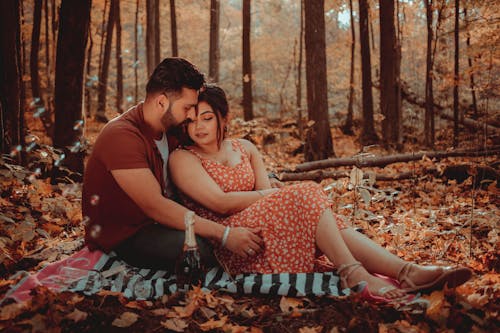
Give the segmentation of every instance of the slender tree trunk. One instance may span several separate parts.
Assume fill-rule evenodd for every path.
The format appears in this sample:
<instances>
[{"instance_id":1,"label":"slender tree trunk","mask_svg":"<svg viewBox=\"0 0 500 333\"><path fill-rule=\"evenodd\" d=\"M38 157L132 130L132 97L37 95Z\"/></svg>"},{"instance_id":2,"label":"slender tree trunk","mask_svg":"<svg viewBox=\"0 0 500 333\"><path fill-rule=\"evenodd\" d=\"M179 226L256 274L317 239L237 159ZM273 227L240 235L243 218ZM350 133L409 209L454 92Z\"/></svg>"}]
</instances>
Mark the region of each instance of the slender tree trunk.
<instances>
[{"instance_id":1,"label":"slender tree trunk","mask_svg":"<svg viewBox=\"0 0 500 333\"><path fill-rule=\"evenodd\" d=\"M134 66L133 64L134 72L134 78L135 88L134 92L135 102L136 104L138 101L138 66L139 62L138 51L138 38L139 16L140 4L140 0L136 0L135 24L134 29Z\"/></svg>"},{"instance_id":2,"label":"slender tree trunk","mask_svg":"<svg viewBox=\"0 0 500 333\"><path fill-rule=\"evenodd\" d=\"M250 39L251 23L251 0L243 0L243 7L242 11L243 19L243 28L242 47L243 63L242 61L243 69L243 102L244 116L245 122L254 119L253 110L252 83L251 49L250 48L251 43Z\"/></svg>"},{"instance_id":3,"label":"slender tree trunk","mask_svg":"<svg viewBox=\"0 0 500 333\"><path fill-rule=\"evenodd\" d=\"M55 57L56 51L57 39L58 19L56 8L57 7L56 0L51 0L51 10L52 18L51 22L52 40L52 50L51 54Z\"/></svg>"},{"instance_id":4,"label":"slender tree trunk","mask_svg":"<svg viewBox=\"0 0 500 333\"><path fill-rule=\"evenodd\" d=\"M170 6L171 26L171 32L172 52L172 56L177 58L178 54L178 45L177 32L176 15L176 11L175 0L170 0Z\"/></svg>"},{"instance_id":5,"label":"slender tree trunk","mask_svg":"<svg viewBox=\"0 0 500 333\"><path fill-rule=\"evenodd\" d=\"M455 0L455 17L454 40L455 47L454 50L454 76L453 99L454 121L453 147L458 147L459 123L459 94L458 90L459 80L459 0Z\"/></svg>"},{"instance_id":6,"label":"slender tree trunk","mask_svg":"<svg viewBox=\"0 0 500 333\"><path fill-rule=\"evenodd\" d=\"M65 159L59 161L58 165L63 165L73 171L83 174L84 151L79 149L82 136L82 127L75 128L75 123L82 122L83 78L86 46L89 28L91 4L91 0L74 1L70 0L62 0L60 12L60 24L57 51L55 94L56 120L54 143L55 147L63 150L65 154ZM59 175L56 167L52 182Z\"/></svg>"},{"instance_id":7,"label":"slender tree trunk","mask_svg":"<svg viewBox=\"0 0 500 333\"><path fill-rule=\"evenodd\" d=\"M31 79L32 97L35 99L42 99L40 88L39 71L38 73L39 51L40 38L41 24L42 0L35 0L34 3L33 26L32 27L31 50L30 55L30 73Z\"/></svg>"},{"instance_id":8,"label":"slender tree trunk","mask_svg":"<svg viewBox=\"0 0 500 333\"><path fill-rule=\"evenodd\" d=\"M297 67L297 72L296 95L296 105L298 114L297 117L298 117L297 121L299 133L299 136L302 140L304 131L302 117L303 119L302 110L302 67L303 57L304 25L304 1L306 0L301 0L300 15L300 21L299 44L299 57Z\"/></svg>"},{"instance_id":9,"label":"slender tree trunk","mask_svg":"<svg viewBox=\"0 0 500 333\"><path fill-rule=\"evenodd\" d=\"M160 63L161 59L160 60L161 52L160 31L160 20L159 16L160 12L160 8L159 4L160 0L155 0L154 7L154 17L155 21L154 26L155 33L154 34L154 48L155 52L154 56L155 62L153 69Z\"/></svg>"},{"instance_id":10,"label":"slender tree trunk","mask_svg":"<svg viewBox=\"0 0 500 333\"><path fill-rule=\"evenodd\" d=\"M24 145L23 126L23 116L21 102L21 68L20 45L20 4L18 0L4 0L0 2L0 118L0 143L1 153L10 154L11 157L19 163L22 163L20 146Z\"/></svg>"},{"instance_id":11,"label":"slender tree trunk","mask_svg":"<svg viewBox=\"0 0 500 333\"><path fill-rule=\"evenodd\" d=\"M354 24L353 9L352 0L349 0L350 16L351 38L351 56L350 77L350 81L348 101L347 114L346 120L344 124L341 129L344 134L350 135L354 134L352 127L353 127L353 112L354 90L354 82L355 60L355 45L356 41Z\"/></svg>"},{"instance_id":12,"label":"slender tree trunk","mask_svg":"<svg viewBox=\"0 0 500 333\"><path fill-rule=\"evenodd\" d=\"M122 31L120 13L120 2L116 0L115 4L116 8L116 16L115 20L116 30L116 61L117 78L116 86L117 84L116 106L117 112L123 113L123 67L122 60L121 33Z\"/></svg>"},{"instance_id":13,"label":"slender tree trunk","mask_svg":"<svg viewBox=\"0 0 500 333\"><path fill-rule=\"evenodd\" d=\"M363 145L371 145L379 141L374 128L373 97L372 92L371 63L368 23L369 18L368 15L368 4L367 0L359 0L360 26L360 46L361 60L362 82L363 127L361 137L361 141Z\"/></svg>"},{"instance_id":14,"label":"slender tree trunk","mask_svg":"<svg viewBox=\"0 0 500 333\"><path fill-rule=\"evenodd\" d=\"M44 11L45 33L45 52L47 83L47 87L49 92L52 92L51 75L51 67L49 49L50 51L50 41L49 20L48 0L43 0L44 2Z\"/></svg>"},{"instance_id":15,"label":"slender tree trunk","mask_svg":"<svg viewBox=\"0 0 500 333\"><path fill-rule=\"evenodd\" d=\"M92 93L95 87L92 79L91 78L91 67L93 43L93 39L91 31L90 32L91 26L91 22L89 22L89 30L88 34L89 38L89 45L87 49L87 54L86 61L87 59L86 68L86 74L84 78L85 86L85 99L86 117L91 117L92 99Z\"/></svg>"},{"instance_id":16,"label":"slender tree trunk","mask_svg":"<svg viewBox=\"0 0 500 333\"><path fill-rule=\"evenodd\" d=\"M28 61L27 52L27 45L26 47L27 41L26 43L27 38L24 38L23 29L24 31L25 21L26 21L25 17L24 4L24 0L20 0L20 4L21 32L20 31L21 38L21 51L20 49L21 57L21 62L22 60L21 66L22 70L21 75L23 76L28 73L28 69L29 65L27 62ZM24 82L24 80L21 81Z\"/></svg>"},{"instance_id":17,"label":"slender tree trunk","mask_svg":"<svg viewBox=\"0 0 500 333\"><path fill-rule=\"evenodd\" d=\"M425 136L425 144L429 147L434 147L435 136L434 111L433 81L433 54L432 50L433 34L433 0L424 0L426 9L427 29L427 44L426 67L425 101L425 124L424 128Z\"/></svg>"},{"instance_id":18,"label":"slender tree trunk","mask_svg":"<svg viewBox=\"0 0 500 333\"><path fill-rule=\"evenodd\" d=\"M99 51L99 55L98 76L99 74L98 83L98 87L100 86L101 78L100 76L102 72L103 62L103 56L105 47L104 47L107 36L106 33L106 10L108 7L109 0L105 0L104 5L103 13L102 17L100 47Z\"/></svg>"},{"instance_id":19,"label":"slender tree trunk","mask_svg":"<svg viewBox=\"0 0 500 333\"><path fill-rule=\"evenodd\" d=\"M96 120L102 122L107 122L108 120L105 115L106 108L107 90L108 79L111 50L113 35L113 31L115 23L116 15L116 2L119 0L111 0L106 32L106 39L104 49L103 59L103 63L101 69L99 84L98 95L98 103L96 115Z\"/></svg>"},{"instance_id":20,"label":"slender tree trunk","mask_svg":"<svg viewBox=\"0 0 500 333\"><path fill-rule=\"evenodd\" d=\"M304 14L305 12L305 39L306 61L307 100L309 120L315 121L308 132L304 152L305 161L320 160L334 155L334 151L329 122L327 86L326 67L326 54L324 8L324 0L318 0L316 1L305 1Z\"/></svg>"},{"instance_id":21,"label":"slender tree trunk","mask_svg":"<svg viewBox=\"0 0 500 333\"><path fill-rule=\"evenodd\" d=\"M219 40L220 11L220 0L211 0L210 13L210 35L209 58L209 76L213 82L219 82L219 63L220 59Z\"/></svg>"},{"instance_id":22,"label":"slender tree trunk","mask_svg":"<svg viewBox=\"0 0 500 333\"><path fill-rule=\"evenodd\" d=\"M156 0L146 0L146 46L148 77L152 74L157 64L156 59L156 16L155 12L156 6Z\"/></svg>"},{"instance_id":23,"label":"slender tree trunk","mask_svg":"<svg viewBox=\"0 0 500 333\"><path fill-rule=\"evenodd\" d=\"M381 0L380 3L380 108L384 118L382 124L384 141L386 145L392 145L398 147L400 143L401 121L401 113L398 101L398 72L400 59L398 53L398 47L396 37L394 13L394 0Z\"/></svg>"},{"instance_id":24,"label":"slender tree trunk","mask_svg":"<svg viewBox=\"0 0 500 333\"><path fill-rule=\"evenodd\" d=\"M470 76L470 85L472 101L472 108L474 113L473 114L476 119L479 115L478 112L475 86L474 77L473 65L471 56L468 53L468 64L470 73L469 78ZM468 21L467 11L467 7L465 5L464 10L464 18L466 25L467 36L466 43L468 51L470 51L470 38L471 38Z\"/></svg>"}]
</instances>

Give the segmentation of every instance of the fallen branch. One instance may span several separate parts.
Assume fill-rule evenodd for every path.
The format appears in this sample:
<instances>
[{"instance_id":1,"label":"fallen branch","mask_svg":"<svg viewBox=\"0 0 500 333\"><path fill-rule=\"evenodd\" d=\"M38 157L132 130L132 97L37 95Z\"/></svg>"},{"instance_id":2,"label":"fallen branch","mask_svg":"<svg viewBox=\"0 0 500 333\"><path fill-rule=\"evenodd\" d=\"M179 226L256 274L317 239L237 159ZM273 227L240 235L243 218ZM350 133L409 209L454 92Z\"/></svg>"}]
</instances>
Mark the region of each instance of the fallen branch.
<instances>
[{"instance_id":1,"label":"fallen branch","mask_svg":"<svg viewBox=\"0 0 500 333\"><path fill-rule=\"evenodd\" d=\"M401 162L408 162L422 159L425 156L432 159L440 159L448 157L468 157L491 156L500 154L500 146L495 146L488 149L479 151L469 150L441 151L420 152L414 153L400 154L385 156L370 156L362 155L346 158L336 158L316 161L303 163L296 166L295 171L301 172L319 169L323 169L332 167L347 166L355 166L359 168L364 167L383 167L390 164Z\"/></svg>"},{"instance_id":2,"label":"fallen branch","mask_svg":"<svg viewBox=\"0 0 500 333\"><path fill-rule=\"evenodd\" d=\"M297 173L293 173L285 172L280 174L280 181L301 181L310 180L320 182L321 180L329 178L334 179L346 178L350 177L350 171L332 171L316 170L314 171ZM375 181L392 181L408 179L415 177L415 174L412 172L405 172L393 176L381 174L375 174ZM363 175L364 180L370 178L370 172L368 172Z\"/></svg>"},{"instance_id":3,"label":"fallen branch","mask_svg":"<svg viewBox=\"0 0 500 333\"><path fill-rule=\"evenodd\" d=\"M459 122L466 127L481 130L486 129L488 133L493 133L500 134L500 128L486 122L481 122L468 118L463 117ZM422 108L425 108L425 101L414 93L409 89L407 84L403 84L401 87L401 92L402 98L411 104L416 105ZM440 111L436 114L442 118L453 121L454 117L453 112L448 108L438 104L434 102L434 108Z\"/></svg>"}]
</instances>

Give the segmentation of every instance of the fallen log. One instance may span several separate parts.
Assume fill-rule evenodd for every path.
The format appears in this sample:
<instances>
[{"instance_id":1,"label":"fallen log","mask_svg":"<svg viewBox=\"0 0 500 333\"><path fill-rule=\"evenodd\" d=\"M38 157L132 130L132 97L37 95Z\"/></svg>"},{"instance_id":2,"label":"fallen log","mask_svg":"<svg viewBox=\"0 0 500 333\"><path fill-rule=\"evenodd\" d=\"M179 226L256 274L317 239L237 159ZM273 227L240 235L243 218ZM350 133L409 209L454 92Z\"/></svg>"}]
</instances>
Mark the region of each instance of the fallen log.
<instances>
[{"instance_id":1,"label":"fallen log","mask_svg":"<svg viewBox=\"0 0 500 333\"><path fill-rule=\"evenodd\" d=\"M500 134L500 128L486 122L481 122L468 118L464 117L458 121L466 127L481 130L486 129L488 133ZM408 84L403 83L401 87L401 94L402 98L411 104L416 105L420 107L425 109L425 100L418 96L408 88ZM434 108L438 110L437 114L442 118L453 121L454 117L453 112L449 108L436 103L434 103Z\"/></svg>"},{"instance_id":2,"label":"fallen log","mask_svg":"<svg viewBox=\"0 0 500 333\"><path fill-rule=\"evenodd\" d=\"M334 179L346 178L350 177L350 171L334 171L316 170L314 171L305 172L297 173L293 173L285 172L280 174L279 177L281 181L301 181L310 180L320 182L321 180L329 178ZM375 176L375 181L394 181L408 179L415 177L415 174L412 172L405 172L395 175L374 174ZM368 172L363 175L364 180L370 178L370 172Z\"/></svg>"},{"instance_id":3,"label":"fallen log","mask_svg":"<svg viewBox=\"0 0 500 333\"><path fill-rule=\"evenodd\" d=\"M440 159L448 157L470 157L489 156L500 155L500 146L494 146L490 148L478 151L474 150L436 151L411 153L382 156L371 156L361 155L345 158L335 158L316 161L303 163L296 166L295 171L300 172L343 166L355 166L359 168L366 167L383 167L390 164L401 162L406 162L420 160L425 156L432 159Z\"/></svg>"}]
</instances>

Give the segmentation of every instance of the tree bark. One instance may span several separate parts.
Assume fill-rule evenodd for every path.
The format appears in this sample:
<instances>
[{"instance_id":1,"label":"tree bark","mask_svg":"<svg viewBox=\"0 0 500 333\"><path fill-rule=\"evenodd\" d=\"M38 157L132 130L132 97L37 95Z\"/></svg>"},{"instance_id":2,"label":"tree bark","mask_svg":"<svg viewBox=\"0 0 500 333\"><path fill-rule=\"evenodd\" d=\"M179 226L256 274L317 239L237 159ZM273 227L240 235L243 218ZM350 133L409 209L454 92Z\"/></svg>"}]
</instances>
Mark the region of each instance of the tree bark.
<instances>
[{"instance_id":1,"label":"tree bark","mask_svg":"<svg viewBox=\"0 0 500 333\"><path fill-rule=\"evenodd\" d=\"M369 19L368 12L369 9L367 0L359 0L359 12L360 18L359 22L360 26L360 46L361 60L362 82L362 94L363 116L363 124L361 138L362 145L371 145L375 143L379 140L374 127L373 97L372 92L371 64L370 45L369 41L368 20Z\"/></svg>"},{"instance_id":2,"label":"tree bark","mask_svg":"<svg viewBox=\"0 0 500 333\"><path fill-rule=\"evenodd\" d=\"M297 165L294 171L302 172L319 169L331 168L343 166L355 166L359 168L366 167L383 167L390 164L402 162L416 161L426 157L430 159L441 159L449 157L470 157L491 156L500 155L500 146L494 146L487 149L481 150L476 149L474 150L437 151L433 151L412 153L400 154L385 156L358 156L343 158L334 158L304 163Z\"/></svg>"},{"instance_id":3,"label":"tree bark","mask_svg":"<svg viewBox=\"0 0 500 333\"><path fill-rule=\"evenodd\" d=\"M44 4L44 11L45 33L45 52L47 83L47 87L50 95L52 95L51 73L51 67L49 49L50 51L50 41L49 20L48 0L43 0Z\"/></svg>"},{"instance_id":4,"label":"tree bark","mask_svg":"<svg viewBox=\"0 0 500 333\"><path fill-rule=\"evenodd\" d=\"M353 9L352 0L349 0L350 17L351 37L351 56L350 77L350 81L348 101L347 114L346 120L344 124L341 128L343 133L347 135L353 135L354 133L352 128L353 126L353 112L354 90L354 82L355 60L355 45L356 41L354 24Z\"/></svg>"},{"instance_id":5,"label":"tree bark","mask_svg":"<svg viewBox=\"0 0 500 333\"><path fill-rule=\"evenodd\" d=\"M92 79L91 78L91 63L92 59L93 39L91 31L90 33L91 26L91 22L89 22L89 30L88 34L89 38L89 45L87 49L86 66L86 74L84 78L85 86L84 85L85 93L85 101L86 117L91 117L92 99L93 92L95 87Z\"/></svg>"},{"instance_id":6,"label":"tree bark","mask_svg":"<svg viewBox=\"0 0 500 333\"><path fill-rule=\"evenodd\" d=\"M325 24L324 13L324 0L319 0L315 1L305 1L304 14L305 12L305 39L306 61L307 98L308 112L308 119L315 122L308 131L304 150L304 156L306 161L318 160L326 158L335 154L332 139L329 122L326 68Z\"/></svg>"},{"instance_id":7,"label":"tree bark","mask_svg":"<svg viewBox=\"0 0 500 333\"><path fill-rule=\"evenodd\" d=\"M155 52L154 56L155 62L153 69L160 63L161 59L160 60L161 52L160 31L160 21L159 17L160 11L160 6L159 4L160 0L155 0L154 7L154 17L155 21L154 26L155 33L154 34L154 48Z\"/></svg>"},{"instance_id":8,"label":"tree bark","mask_svg":"<svg viewBox=\"0 0 500 333\"><path fill-rule=\"evenodd\" d=\"M474 117L478 117L479 115L477 106L477 102L475 86L474 78L473 63L470 54L468 54L468 63L470 74L469 73L470 81L470 85L472 101L472 108ZM467 7L465 5L464 10L464 18L466 25L467 37L466 41L467 49L470 50L470 38L471 38L469 26L468 21L467 11Z\"/></svg>"},{"instance_id":9,"label":"tree bark","mask_svg":"<svg viewBox=\"0 0 500 333\"><path fill-rule=\"evenodd\" d=\"M105 0L104 2L104 6L102 18L101 31L101 36L100 43L99 56L98 75L100 76L102 71L103 61L104 48L106 37L106 29L105 31L106 25L106 10L108 6L109 0ZM99 76L98 81L98 86L100 85L99 81L100 83L101 78Z\"/></svg>"},{"instance_id":10,"label":"tree bark","mask_svg":"<svg viewBox=\"0 0 500 333\"><path fill-rule=\"evenodd\" d=\"M33 24L32 27L31 48L30 57L30 71L31 81L32 95L33 99L42 99L40 88L40 84L38 68L39 56L40 35L41 27L42 0L34 0Z\"/></svg>"},{"instance_id":11,"label":"tree bark","mask_svg":"<svg viewBox=\"0 0 500 333\"><path fill-rule=\"evenodd\" d=\"M64 151L65 159L59 162L73 172L83 173L84 151L78 148L82 135L82 126L76 128L75 124L82 121L82 109L83 77L85 58L85 53L90 20L91 0L83 0L79 1L63 0L60 11L60 24L57 50L55 99L56 113L56 121L54 141L54 146Z\"/></svg>"},{"instance_id":12,"label":"tree bark","mask_svg":"<svg viewBox=\"0 0 500 333\"><path fill-rule=\"evenodd\" d=\"M454 74L453 97L454 126L453 143L453 147L458 147L459 123L459 94L458 90L459 78L459 0L455 0L455 16L454 39Z\"/></svg>"},{"instance_id":13,"label":"tree bark","mask_svg":"<svg viewBox=\"0 0 500 333\"><path fill-rule=\"evenodd\" d=\"M156 16L157 0L146 0L146 46L148 77L151 75L158 63L156 54L157 46L157 38L156 33L159 22L156 21Z\"/></svg>"},{"instance_id":14,"label":"tree bark","mask_svg":"<svg viewBox=\"0 0 500 333\"><path fill-rule=\"evenodd\" d=\"M20 4L18 0L4 0L0 2L0 117L0 132L1 130L0 144L1 152L7 154L12 152L11 157L20 164L22 161L20 149L15 147L24 146L24 128L23 115L21 101L21 75L20 38Z\"/></svg>"},{"instance_id":15,"label":"tree bark","mask_svg":"<svg viewBox=\"0 0 500 333\"><path fill-rule=\"evenodd\" d=\"M123 74L122 51L121 43L122 41L121 32L122 32L120 12L120 2L116 0L115 4L116 8L115 26L116 24L116 62L117 78L116 76L117 81L116 83L117 87L116 102L116 106L117 112L121 114L124 110L123 105Z\"/></svg>"},{"instance_id":16,"label":"tree bark","mask_svg":"<svg viewBox=\"0 0 500 333\"><path fill-rule=\"evenodd\" d=\"M244 120L247 121L254 119L253 108L252 83L251 49L251 42L250 38L251 26L251 0L243 0L243 6L242 10L243 22L242 49L242 70L243 98Z\"/></svg>"},{"instance_id":17,"label":"tree bark","mask_svg":"<svg viewBox=\"0 0 500 333\"><path fill-rule=\"evenodd\" d=\"M433 34L433 0L424 0L426 9L427 37L426 71L425 96L425 118L424 122L425 142L426 146L430 147L434 147L435 135L434 108L433 83L433 54L432 50Z\"/></svg>"},{"instance_id":18,"label":"tree bark","mask_svg":"<svg viewBox=\"0 0 500 333\"><path fill-rule=\"evenodd\" d=\"M300 15L301 15L300 20L299 43L299 57L297 67L296 97L297 117L297 121L300 140L301 138L302 140L304 132L302 108L302 70L303 66L302 64L303 60L303 56L304 26L304 1L306 0L301 0Z\"/></svg>"},{"instance_id":19,"label":"tree bark","mask_svg":"<svg viewBox=\"0 0 500 333\"><path fill-rule=\"evenodd\" d=\"M383 134L384 141L386 145L393 146L400 148L401 140L401 111L399 103L398 70L400 60L398 56L398 47L396 39L394 4L394 0L381 0L380 3L380 95L380 109L384 118L382 122Z\"/></svg>"},{"instance_id":20,"label":"tree bark","mask_svg":"<svg viewBox=\"0 0 500 333\"><path fill-rule=\"evenodd\" d=\"M111 50L113 35L113 31L115 23L116 17L116 2L120 0L111 0L106 32L106 39L104 48L103 61L100 74L99 73L100 81L99 79L98 99L98 103L96 115L96 120L102 122L107 122L108 120L105 115L106 107L107 92L107 88Z\"/></svg>"},{"instance_id":21,"label":"tree bark","mask_svg":"<svg viewBox=\"0 0 500 333\"><path fill-rule=\"evenodd\" d=\"M220 59L219 40L220 18L220 0L211 0L210 11L210 35L209 58L209 75L210 79L214 82L219 82L219 65Z\"/></svg>"},{"instance_id":22,"label":"tree bark","mask_svg":"<svg viewBox=\"0 0 500 333\"><path fill-rule=\"evenodd\" d=\"M139 16L140 4L140 0L136 0L135 24L134 29L134 66L133 64L134 72L134 91L135 103L139 102L138 101L138 66L139 62L138 51L139 53L138 46L138 36Z\"/></svg>"},{"instance_id":23,"label":"tree bark","mask_svg":"<svg viewBox=\"0 0 500 333\"><path fill-rule=\"evenodd\" d=\"M174 57L178 57L178 43L177 32L176 15L176 11L175 0L170 0L170 7L171 27L171 34L172 52L172 56Z\"/></svg>"}]
</instances>

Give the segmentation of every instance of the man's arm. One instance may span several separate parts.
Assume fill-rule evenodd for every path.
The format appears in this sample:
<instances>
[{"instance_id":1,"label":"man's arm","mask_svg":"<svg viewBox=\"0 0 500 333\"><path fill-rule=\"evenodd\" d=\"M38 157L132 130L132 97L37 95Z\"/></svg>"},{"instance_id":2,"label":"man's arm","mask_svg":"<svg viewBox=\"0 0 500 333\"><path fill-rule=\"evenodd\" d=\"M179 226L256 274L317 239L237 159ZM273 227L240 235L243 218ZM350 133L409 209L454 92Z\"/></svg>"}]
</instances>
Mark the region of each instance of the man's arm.
<instances>
[{"instance_id":1,"label":"man's arm","mask_svg":"<svg viewBox=\"0 0 500 333\"><path fill-rule=\"evenodd\" d=\"M149 217L162 224L175 229L184 230L184 215L187 211L187 209L174 201L164 197L161 193L161 189L160 185L150 170L146 168L140 168L138 169L126 169L112 170L111 172L117 183L127 194L143 211ZM250 247L256 250L262 245L262 240L250 230L245 228L232 228L225 246L232 251L246 257L246 250ZM224 226L209 220L196 216L195 232L203 237L214 239L220 242L225 228Z\"/></svg>"}]
</instances>

